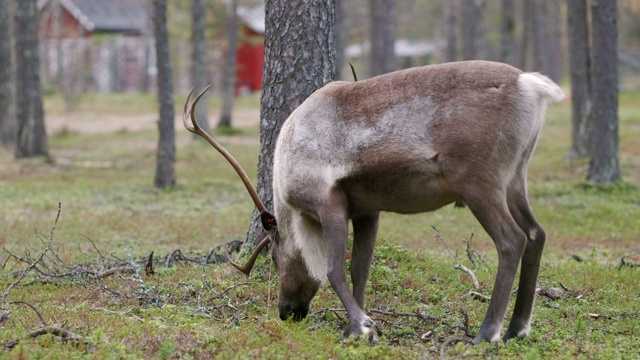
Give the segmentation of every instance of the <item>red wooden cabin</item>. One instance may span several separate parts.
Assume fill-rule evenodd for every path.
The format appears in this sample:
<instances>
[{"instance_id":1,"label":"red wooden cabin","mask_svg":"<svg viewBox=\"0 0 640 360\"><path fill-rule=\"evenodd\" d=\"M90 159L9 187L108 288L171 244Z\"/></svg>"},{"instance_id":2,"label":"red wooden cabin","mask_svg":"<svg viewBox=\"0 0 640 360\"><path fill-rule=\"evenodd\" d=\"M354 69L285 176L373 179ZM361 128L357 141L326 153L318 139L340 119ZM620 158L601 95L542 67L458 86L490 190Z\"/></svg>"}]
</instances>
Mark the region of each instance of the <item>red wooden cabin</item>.
<instances>
[{"instance_id":1,"label":"red wooden cabin","mask_svg":"<svg viewBox=\"0 0 640 360\"><path fill-rule=\"evenodd\" d=\"M242 24L239 39L237 50L236 94L240 94L261 91L261 86L263 69L264 53L265 14L264 7L248 8L238 7L238 16Z\"/></svg>"}]
</instances>

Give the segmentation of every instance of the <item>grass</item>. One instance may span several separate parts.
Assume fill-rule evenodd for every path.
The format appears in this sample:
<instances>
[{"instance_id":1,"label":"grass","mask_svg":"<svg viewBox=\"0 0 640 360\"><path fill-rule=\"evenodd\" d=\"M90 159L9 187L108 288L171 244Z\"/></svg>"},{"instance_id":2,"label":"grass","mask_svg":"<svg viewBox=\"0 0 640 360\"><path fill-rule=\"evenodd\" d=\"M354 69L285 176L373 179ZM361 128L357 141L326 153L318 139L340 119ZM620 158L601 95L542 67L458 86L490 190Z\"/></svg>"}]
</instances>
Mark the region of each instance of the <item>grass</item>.
<instances>
[{"instance_id":1,"label":"grass","mask_svg":"<svg viewBox=\"0 0 640 360\"><path fill-rule=\"evenodd\" d=\"M434 213L406 216L384 213L366 302L371 310L429 315L425 320L409 316L372 315L382 332L380 345L370 346L362 341L340 341L344 318L338 298L328 286L322 289L312 305L311 315L301 323L281 322L277 315L277 275L269 259L261 257L253 274L247 279L225 265L157 267L155 276L126 274L97 281L84 280L84 287L65 279L56 284L37 284L15 287L7 301L26 301L36 307L48 324L57 324L85 337L95 349L63 343L50 334L29 340L28 333L42 325L33 310L25 306L11 305L9 319L0 329L0 342L22 339L14 349L0 353L2 358L225 358L438 358L444 340L465 335L463 311L468 317L469 331L477 333L487 305L465 295L472 287L467 275L452 268L457 261L475 270L483 294L490 294L498 261L491 241L468 211L448 207ZM36 254L44 248L60 201L63 210L55 230L54 247L61 260L69 264L97 261L96 246L105 257L141 258L153 251L160 257L180 248L185 254L206 254L217 245L243 237L252 208L251 201L229 166L204 142L190 142L190 134L179 129L176 167L178 187L164 191L152 188L156 140L155 130L90 135L63 130L50 137L51 158L13 161L11 149L0 149L0 246L14 254ZM618 266L624 256L628 263L640 263L640 93L623 93L620 103L621 162L625 183L603 188L584 181L588 164L581 160L566 160L570 130L568 102L552 107L530 170L530 197L535 213L549 234L538 286L563 291L557 301L543 296L537 300L531 334L525 340L471 347L460 342L447 350L446 356L528 358L634 358L640 349L640 267ZM154 111L154 98L141 95L86 96L81 101L77 112L136 114ZM255 180L258 149L256 126L232 131L224 129L219 138ZM11 259L1 272L0 289L7 288L22 265ZM482 256L474 268L466 255L466 240L473 236L472 251ZM44 103L48 112L63 112L62 101L52 96ZM442 232L445 242L437 240L432 225ZM253 99L239 107L256 106ZM219 106L215 97L210 106ZM455 260L445 250L450 247Z\"/></svg>"}]
</instances>

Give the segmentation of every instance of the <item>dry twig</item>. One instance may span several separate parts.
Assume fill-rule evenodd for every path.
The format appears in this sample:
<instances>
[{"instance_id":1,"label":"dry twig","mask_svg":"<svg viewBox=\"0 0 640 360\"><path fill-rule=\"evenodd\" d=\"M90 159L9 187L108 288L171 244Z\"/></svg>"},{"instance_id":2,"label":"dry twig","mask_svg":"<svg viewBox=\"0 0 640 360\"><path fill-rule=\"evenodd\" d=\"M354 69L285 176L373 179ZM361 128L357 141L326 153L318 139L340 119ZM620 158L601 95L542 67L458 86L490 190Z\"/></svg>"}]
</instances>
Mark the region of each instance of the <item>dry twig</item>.
<instances>
[{"instance_id":1,"label":"dry twig","mask_svg":"<svg viewBox=\"0 0 640 360\"><path fill-rule=\"evenodd\" d=\"M480 291L480 285L474 272L469 269L463 265L461 264L455 264L455 269L461 270L469 275L472 281L474 287L476 291Z\"/></svg>"},{"instance_id":2,"label":"dry twig","mask_svg":"<svg viewBox=\"0 0 640 360\"><path fill-rule=\"evenodd\" d=\"M444 359L446 359L446 351L448 346L455 344L459 342L463 342L469 344L469 345L473 345L473 341L469 339L465 338L457 337L456 338L452 338L447 340L442 344L440 353L441 357L439 358Z\"/></svg>"},{"instance_id":3,"label":"dry twig","mask_svg":"<svg viewBox=\"0 0 640 360\"><path fill-rule=\"evenodd\" d=\"M455 262L458 262L457 255L454 255L453 251L451 249L446 242L442 233L433 225L431 225L432 229L436 232L436 241L441 242L451 257Z\"/></svg>"},{"instance_id":4,"label":"dry twig","mask_svg":"<svg viewBox=\"0 0 640 360\"><path fill-rule=\"evenodd\" d=\"M56 336L60 338L62 342L72 341L83 344L91 351L95 351L95 347L87 341L84 337L64 328L56 326L45 326L29 333L29 338L35 338L39 336L47 334L51 334ZM19 344L20 340L16 339L17 340L10 341L4 344L4 349L9 350Z\"/></svg>"},{"instance_id":5,"label":"dry twig","mask_svg":"<svg viewBox=\"0 0 640 360\"><path fill-rule=\"evenodd\" d=\"M433 316L423 314L418 311L414 313L391 312L377 309L369 309L368 312L370 313L396 317L415 317L424 321L427 322L435 320L439 319Z\"/></svg>"},{"instance_id":6,"label":"dry twig","mask_svg":"<svg viewBox=\"0 0 640 360\"><path fill-rule=\"evenodd\" d=\"M13 288L22 282L27 273L33 269L41 262L44 257L51 249L54 234L61 211L61 203L59 203L57 215L51 229L49 240L45 248L39 256L35 261L31 263L22 271L21 271L16 280L13 281L5 290L2 294L0 302L0 309L3 313L0 313L0 324L3 324L7 319L10 312L7 308L7 304L6 301L7 297ZM17 260L23 261L21 258L14 256Z\"/></svg>"},{"instance_id":7,"label":"dry twig","mask_svg":"<svg viewBox=\"0 0 640 360\"><path fill-rule=\"evenodd\" d=\"M42 322L43 326L47 326L47 324L43 318L41 314L36 308L36 307L29 303L22 301L15 301L10 303L11 304L21 304L30 307L36 314L40 320Z\"/></svg>"}]
</instances>

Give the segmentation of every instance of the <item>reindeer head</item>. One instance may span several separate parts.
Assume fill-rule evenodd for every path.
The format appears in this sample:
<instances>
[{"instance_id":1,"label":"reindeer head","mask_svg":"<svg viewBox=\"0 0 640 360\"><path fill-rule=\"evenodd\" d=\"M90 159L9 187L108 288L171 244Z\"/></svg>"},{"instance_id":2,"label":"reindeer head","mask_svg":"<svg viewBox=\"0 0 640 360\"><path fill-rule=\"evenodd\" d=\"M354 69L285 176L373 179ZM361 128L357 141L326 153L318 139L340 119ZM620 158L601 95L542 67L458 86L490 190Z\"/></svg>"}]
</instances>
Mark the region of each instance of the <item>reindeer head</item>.
<instances>
[{"instance_id":1,"label":"reindeer head","mask_svg":"<svg viewBox=\"0 0 640 360\"><path fill-rule=\"evenodd\" d=\"M198 125L193 113L198 102L211 85L209 85L190 102L193 88L189 94L185 103L183 115L183 125L189 131L202 137L224 156L240 177L260 214L261 223L267 235L257 246L247 262L243 267L229 259L230 264L245 275L249 275L258 256L271 243L270 253L277 269L280 281L279 292L279 314L281 319L285 320L289 318L298 321L303 319L307 316L311 301L322 283L310 274L300 251L295 248L293 239L287 242L288 237L293 234L291 218L284 207L281 231L274 215L268 212L251 183L247 175L234 157Z\"/></svg>"}]
</instances>

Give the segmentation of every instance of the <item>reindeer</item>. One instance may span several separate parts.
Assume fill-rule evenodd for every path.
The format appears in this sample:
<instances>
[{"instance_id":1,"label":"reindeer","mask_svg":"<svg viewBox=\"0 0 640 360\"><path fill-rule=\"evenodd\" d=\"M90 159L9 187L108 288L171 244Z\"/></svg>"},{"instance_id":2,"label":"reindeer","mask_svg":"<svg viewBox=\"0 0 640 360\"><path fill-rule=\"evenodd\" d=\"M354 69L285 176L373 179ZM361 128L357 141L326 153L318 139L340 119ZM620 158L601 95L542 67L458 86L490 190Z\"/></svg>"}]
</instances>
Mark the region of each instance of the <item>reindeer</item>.
<instances>
[{"instance_id":1,"label":"reindeer","mask_svg":"<svg viewBox=\"0 0 640 360\"><path fill-rule=\"evenodd\" d=\"M282 127L275 150L273 175L274 217L263 205L247 177L232 156L199 127L193 116L195 106L206 89L191 102L185 103L184 124L187 129L204 137L228 159L241 177L261 214L262 222L268 235L259 245L244 267L231 263L248 276L258 254L271 242L271 252L279 277L279 314L282 319L300 320L306 317L312 300L319 288L327 279L347 311L349 321L344 337L366 335L372 342L377 340L374 322L365 312L365 287L370 273L380 211L408 214L433 211L452 203L467 206L493 240L498 253L498 270L488 310L474 343L499 339L517 268L522 263L514 312L503 339L522 338L529 333L539 267L546 236L531 210L527 195L527 168L543 126L547 104L565 98L561 88L542 74L524 72L505 64L483 61L467 61L406 69L356 82L332 82L313 93L291 114ZM353 291L347 286L345 271L349 219L353 227L353 250L350 270Z\"/></svg>"}]
</instances>

